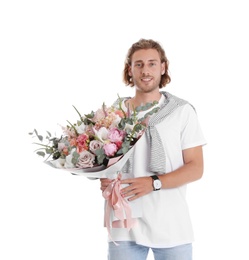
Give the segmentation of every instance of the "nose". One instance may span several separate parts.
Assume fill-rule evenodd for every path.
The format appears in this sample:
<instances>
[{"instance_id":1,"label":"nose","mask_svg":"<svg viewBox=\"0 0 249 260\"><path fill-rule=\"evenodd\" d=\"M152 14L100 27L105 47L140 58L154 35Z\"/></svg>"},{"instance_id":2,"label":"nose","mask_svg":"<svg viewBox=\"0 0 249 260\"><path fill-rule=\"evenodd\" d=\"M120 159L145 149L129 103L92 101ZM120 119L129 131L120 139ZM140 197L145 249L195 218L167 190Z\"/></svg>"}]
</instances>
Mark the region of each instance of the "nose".
<instances>
[{"instance_id":1,"label":"nose","mask_svg":"<svg viewBox=\"0 0 249 260\"><path fill-rule=\"evenodd\" d=\"M143 76L149 75L149 70L148 66L143 66L142 73Z\"/></svg>"}]
</instances>

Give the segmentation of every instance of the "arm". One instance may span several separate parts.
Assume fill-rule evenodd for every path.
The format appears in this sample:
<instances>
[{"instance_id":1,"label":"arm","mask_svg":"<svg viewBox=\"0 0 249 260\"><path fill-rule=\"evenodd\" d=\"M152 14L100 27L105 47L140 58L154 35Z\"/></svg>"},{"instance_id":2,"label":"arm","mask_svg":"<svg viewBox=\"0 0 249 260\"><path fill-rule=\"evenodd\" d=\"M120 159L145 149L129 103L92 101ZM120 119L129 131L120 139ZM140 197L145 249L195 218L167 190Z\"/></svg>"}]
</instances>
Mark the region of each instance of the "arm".
<instances>
[{"instance_id":1,"label":"arm","mask_svg":"<svg viewBox=\"0 0 249 260\"><path fill-rule=\"evenodd\" d=\"M165 189L175 188L191 182L193 182L201 178L203 174L203 159L202 146L198 146L184 150L183 152L184 165L176 170L166 174L162 175L158 175L162 183L162 188ZM124 197L130 197L129 200L131 201L147 194L153 191L152 182L152 177L140 177L138 178L122 180L121 184L131 184L127 187L122 189L121 192Z\"/></svg>"}]
</instances>

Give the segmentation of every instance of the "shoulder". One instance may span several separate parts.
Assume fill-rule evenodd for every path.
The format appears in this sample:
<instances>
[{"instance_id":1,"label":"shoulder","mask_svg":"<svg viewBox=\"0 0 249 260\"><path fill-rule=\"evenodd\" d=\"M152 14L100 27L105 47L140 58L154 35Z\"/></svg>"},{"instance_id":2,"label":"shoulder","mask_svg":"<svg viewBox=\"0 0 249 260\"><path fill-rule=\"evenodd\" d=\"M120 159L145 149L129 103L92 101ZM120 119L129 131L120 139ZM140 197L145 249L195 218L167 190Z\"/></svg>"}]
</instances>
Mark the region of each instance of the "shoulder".
<instances>
[{"instance_id":1,"label":"shoulder","mask_svg":"<svg viewBox=\"0 0 249 260\"><path fill-rule=\"evenodd\" d=\"M162 92L161 92L166 98L166 102L167 102L182 109L186 108L187 112L189 110L194 110L195 112L195 107L188 101L187 100L180 97L174 95L168 92L164 91Z\"/></svg>"},{"instance_id":2,"label":"shoulder","mask_svg":"<svg viewBox=\"0 0 249 260\"><path fill-rule=\"evenodd\" d=\"M182 98L177 96L165 91L160 92L167 98L165 99L171 102L173 102L180 105L182 104L186 104L189 103L190 105L189 101L186 100Z\"/></svg>"}]
</instances>

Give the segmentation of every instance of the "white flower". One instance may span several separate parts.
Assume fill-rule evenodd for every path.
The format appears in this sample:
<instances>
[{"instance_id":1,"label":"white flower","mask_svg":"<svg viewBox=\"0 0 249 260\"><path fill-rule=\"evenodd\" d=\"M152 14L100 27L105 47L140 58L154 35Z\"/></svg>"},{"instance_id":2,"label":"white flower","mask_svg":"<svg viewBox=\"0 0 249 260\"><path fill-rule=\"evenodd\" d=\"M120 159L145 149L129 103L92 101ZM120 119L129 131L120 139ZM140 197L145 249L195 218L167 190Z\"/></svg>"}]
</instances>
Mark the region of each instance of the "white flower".
<instances>
[{"instance_id":1,"label":"white flower","mask_svg":"<svg viewBox=\"0 0 249 260\"><path fill-rule=\"evenodd\" d=\"M108 129L106 127L102 127L98 130L94 129L95 134L100 141L104 143L104 141L108 139Z\"/></svg>"},{"instance_id":2,"label":"white flower","mask_svg":"<svg viewBox=\"0 0 249 260\"><path fill-rule=\"evenodd\" d=\"M111 126L110 124L110 128L115 127L117 127L121 119L122 118L118 115L115 115L115 119L113 120Z\"/></svg>"},{"instance_id":3,"label":"white flower","mask_svg":"<svg viewBox=\"0 0 249 260\"><path fill-rule=\"evenodd\" d=\"M77 124L75 127L78 133L79 134L83 134L85 131L86 125L83 123L82 123L78 126Z\"/></svg>"},{"instance_id":4,"label":"white flower","mask_svg":"<svg viewBox=\"0 0 249 260\"><path fill-rule=\"evenodd\" d=\"M134 126L134 125L127 124L126 123L124 128L125 132L131 132L133 130Z\"/></svg>"},{"instance_id":5,"label":"white flower","mask_svg":"<svg viewBox=\"0 0 249 260\"><path fill-rule=\"evenodd\" d=\"M75 166L72 162L73 154L76 150L75 147L74 150L73 148L71 152L67 157L66 155L65 163L64 167L67 168L75 168Z\"/></svg>"}]
</instances>

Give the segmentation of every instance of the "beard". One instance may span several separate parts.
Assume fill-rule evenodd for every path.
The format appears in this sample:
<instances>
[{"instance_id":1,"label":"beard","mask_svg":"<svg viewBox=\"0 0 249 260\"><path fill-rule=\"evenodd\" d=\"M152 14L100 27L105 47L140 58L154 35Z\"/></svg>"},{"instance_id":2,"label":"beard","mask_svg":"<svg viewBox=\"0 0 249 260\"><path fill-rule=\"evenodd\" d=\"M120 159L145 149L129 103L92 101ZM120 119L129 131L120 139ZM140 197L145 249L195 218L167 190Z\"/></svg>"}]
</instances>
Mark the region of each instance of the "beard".
<instances>
[{"instance_id":1,"label":"beard","mask_svg":"<svg viewBox=\"0 0 249 260\"><path fill-rule=\"evenodd\" d=\"M159 88L160 83L161 79L161 74L160 77L155 77L157 78L150 76L139 78L137 79L133 78L134 85L136 88L136 89L141 91L147 93L154 91L154 90ZM148 81L142 80L147 78L151 79Z\"/></svg>"}]
</instances>

